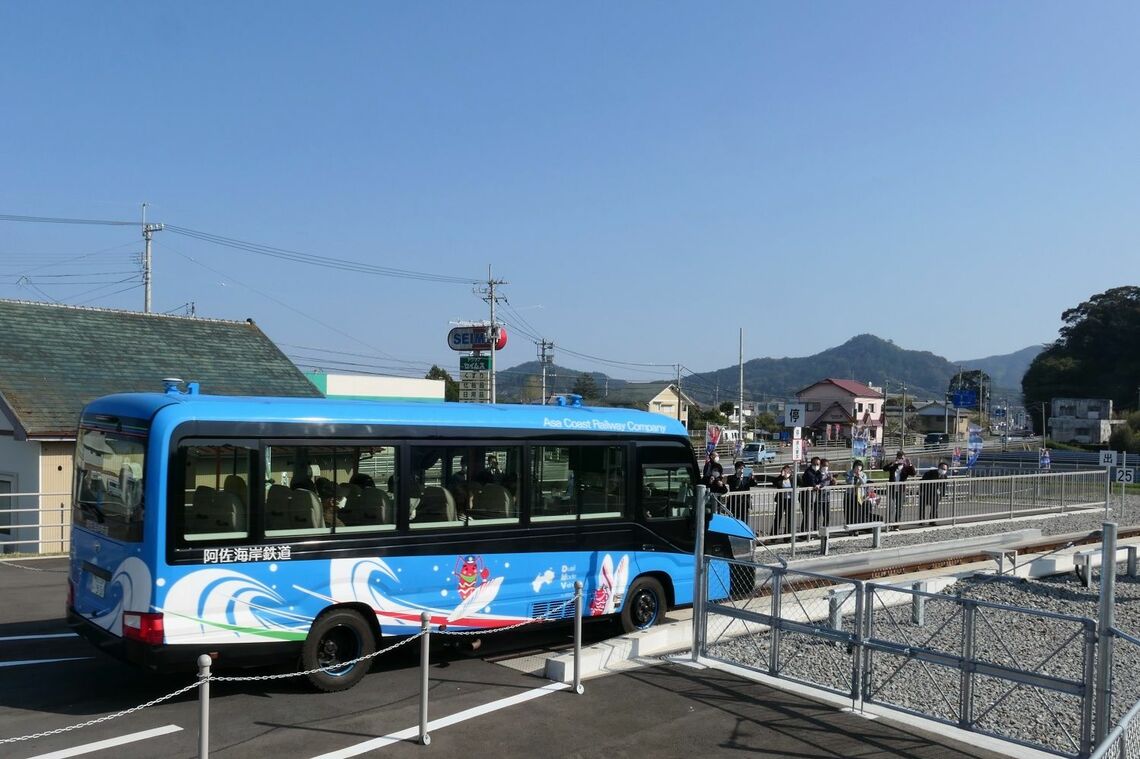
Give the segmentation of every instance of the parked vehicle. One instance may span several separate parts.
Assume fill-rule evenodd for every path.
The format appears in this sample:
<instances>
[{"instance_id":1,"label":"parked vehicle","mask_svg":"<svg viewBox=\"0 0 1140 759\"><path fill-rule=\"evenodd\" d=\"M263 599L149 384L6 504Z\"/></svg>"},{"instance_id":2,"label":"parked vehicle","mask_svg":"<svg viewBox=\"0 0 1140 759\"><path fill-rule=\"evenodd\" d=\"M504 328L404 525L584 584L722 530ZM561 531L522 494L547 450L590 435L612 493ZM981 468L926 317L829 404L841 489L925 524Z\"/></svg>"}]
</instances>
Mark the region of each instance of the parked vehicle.
<instances>
[{"instance_id":1,"label":"parked vehicle","mask_svg":"<svg viewBox=\"0 0 1140 759\"><path fill-rule=\"evenodd\" d=\"M950 446L950 435L945 433L930 433L925 436L924 442L925 448L938 448Z\"/></svg>"},{"instance_id":2,"label":"parked vehicle","mask_svg":"<svg viewBox=\"0 0 1140 759\"><path fill-rule=\"evenodd\" d=\"M746 464L762 464L774 462L776 458L775 452L768 450L766 442L748 442L743 448L741 456L741 460Z\"/></svg>"}]
</instances>

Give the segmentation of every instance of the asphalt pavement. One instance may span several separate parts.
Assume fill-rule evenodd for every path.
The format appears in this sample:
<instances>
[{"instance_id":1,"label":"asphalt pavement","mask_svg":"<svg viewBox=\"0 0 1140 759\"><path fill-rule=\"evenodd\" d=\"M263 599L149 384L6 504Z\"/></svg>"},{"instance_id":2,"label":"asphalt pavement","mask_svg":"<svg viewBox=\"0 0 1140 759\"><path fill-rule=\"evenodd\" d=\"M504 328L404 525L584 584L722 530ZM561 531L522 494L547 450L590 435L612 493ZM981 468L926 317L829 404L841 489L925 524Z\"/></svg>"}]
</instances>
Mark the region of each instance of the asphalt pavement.
<instances>
[{"instance_id":1,"label":"asphalt pavement","mask_svg":"<svg viewBox=\"0 0 1140 759\"><path fill-rule=\"evenodd\" d=\"M571 631L565 626L548 626L538 630L489 638L477 651L445 644L437 635L430 670L430 746L418 745L419 642L380 657L371 674L353 689L342 693L314 694L297 678L236 683L212 683L210 754L219 757L447 756L452 757L668 757L753 755L771 757L999 757L941 736L872 720L715 669L700 669L663 661L585 681L585 694L497 663L534 652L565 649ZM102 655L68 632L62 623L66 583L65 560L0 563L0 602L5 611L0 628L0 739L67 727L133 707L194 683L194 674L155 677ZM5 759L28 759L66 750L94 757L196 757L199 706L195 689L147 709L77 730L0 747ZM586 625L591 641L612 634L612 626Z\"/></svg>"}]
</instances>

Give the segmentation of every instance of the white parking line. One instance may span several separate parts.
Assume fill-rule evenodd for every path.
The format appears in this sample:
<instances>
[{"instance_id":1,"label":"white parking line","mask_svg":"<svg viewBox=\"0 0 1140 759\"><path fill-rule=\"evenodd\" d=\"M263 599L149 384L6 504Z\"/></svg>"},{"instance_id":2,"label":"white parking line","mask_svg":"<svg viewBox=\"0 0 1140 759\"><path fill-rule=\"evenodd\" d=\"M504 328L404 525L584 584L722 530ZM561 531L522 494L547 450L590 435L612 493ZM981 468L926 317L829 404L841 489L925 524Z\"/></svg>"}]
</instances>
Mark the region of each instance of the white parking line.
<instances>
[{"instance_id":1,"label":"white parking line","mask_svg":"<svg viewBox=\"0 0 1140 759\"><path fill-rule=\"evenodd\" d=\"M96 657L70 657L68 658L46 659L24 660L5 662L0 662L0 668L54 663L94 659Z\"/></svg>"},{"instance_id":2,"label":"white parking line","mask_svg":"<svg viewBox=\"0 0 1140 759\"><path fill-rule=\"evenodd\" d=\"M515 695L465 710L449 716L429 721L428 732L436 730L490 713L505 708L529 701L570 687L569 683L551 683L540 688ZM347 759L397 742L414 738L419 735L419 725L407 729L336 751L320 755L313 759Z\"/></svg>"},{"instance_id":3,"label":"white parking line","mask_svg":"<svg viewBox=\"0 0 1140 759\"><path fill-rule=\"evenodd\" d=\"M24 635L0 637L0 642L45 639L61 638L74 637L78 637L77 633L67 632L69 633L46 634Z\"/></svg>"},{"instance_id":4,"label":"white parking line","mask_svg":"<svg viewBox=\"0 0 1140 759\"><path fill-rule=\"evenodd\" d=\"M30 759L64 759L126 744L143 740L183 730L179 726L171 724L161 727L95 742L36 756ZM165 752L155 752L155 755L160 755Z\"/></svg>"}]
</instances>

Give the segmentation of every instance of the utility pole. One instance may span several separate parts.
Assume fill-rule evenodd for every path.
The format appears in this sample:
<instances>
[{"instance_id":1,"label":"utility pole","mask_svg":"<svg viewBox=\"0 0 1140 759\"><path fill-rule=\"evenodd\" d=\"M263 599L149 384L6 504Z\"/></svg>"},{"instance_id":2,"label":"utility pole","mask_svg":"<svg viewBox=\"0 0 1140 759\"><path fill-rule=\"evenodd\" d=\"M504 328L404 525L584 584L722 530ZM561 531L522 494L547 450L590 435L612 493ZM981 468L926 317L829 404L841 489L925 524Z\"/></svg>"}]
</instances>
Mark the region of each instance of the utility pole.
<instances>
[{"instance_id":1,"label":"utility pole","mask_svg":"<svg viewBox=\"0 0 1140 759\"><path fill-rule=\"evenodd\" d=\"M681 407L682 403L681 388L681 364L675 364L677 399L677 420L681 422Z\"/></svg>"},{"instance_id":2,"label":"utility pole","mask_svg":"<svg viewBox=\"0 0 1140 759\"><path fill-rule=\"evenodd\" d=\"M496 286L508 284L505 280L495 280L492 276L490 263L488 269L488 277L485 287L477 291L481 299L490 304L490 325L489 329L491 346L489 352L490 374L490 400L492 404L496 403L495 352L498 339L498 326L495 319L495 306L498 301L505 300L505 296L497 295L495 291Z\"/></svg>"},{"instance_id":3,"label":"utility pole","mask_svg":"<svg viewBox=\"0 0 1140 759\"><path fill-rule=\"evenodd\" d=\"M743 328L741 327L739 333L739 354L738 358L739 370L738 427L738 451L742 453L743 447L743 431L744 423L743 414L744 410L743 401L744 397L743 382Z\"/></svg>"},{"instance_id":4,"label":"utility pole","mask_svg":"<svg viewBox=\"0 0 1140 759\"><path fill-rule=\"evenodd\" d=\"M142 203L142 230L144 241L143 278L144 284L144 313L151 313L152 307L152 259L151 255L152 233L156 231L160 231L164 228L164 224L146 224L146 217L147 203Z\"/></svg>"},{"instance_id":5,"label":"utility pole","mask_svg":"<svg viewBox=\"0 0 1140 759\"><path fill-rule=\"evenodd\" d=\"M553 349L554 344L543 339L538 342L539 350L539 359L542 370L542 405L546 405L547 401L547 393L546 389L547 385L546 379L547 375L547 365L553 362L553 353L548 354L547 351Z\"/></svg>"}]
</instances>

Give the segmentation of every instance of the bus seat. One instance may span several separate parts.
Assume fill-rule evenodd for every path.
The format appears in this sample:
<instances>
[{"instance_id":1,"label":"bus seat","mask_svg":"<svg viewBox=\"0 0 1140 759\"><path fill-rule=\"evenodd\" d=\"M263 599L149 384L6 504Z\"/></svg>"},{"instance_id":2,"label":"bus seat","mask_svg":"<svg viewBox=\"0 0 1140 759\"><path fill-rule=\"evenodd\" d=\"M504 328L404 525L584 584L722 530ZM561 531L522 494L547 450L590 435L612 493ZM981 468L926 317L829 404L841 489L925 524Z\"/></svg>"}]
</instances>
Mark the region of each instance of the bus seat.
<instances>
[{"instance_id":1,"label":"bus seat","mask_svg":"<svg viewBox=\"0 0 1140 759\"><path fill-rule=\"evenodd\" d=\"M231 532L235 529L236 511L233 504L224 493L219 493L213 488L206 486L197 486L194 495L189 532L196 533Z\"/></svg>"},{"instance_id":2,"label":"bus seat","mask_svg":"<svg viewBox=\"0 0 1140 759\"><path fill-rule=\"evenodd\" d=\"M365 519L365 524L392 524L393 509L390 497L376 486L362 489L361 500L361 506Z\"/></svg>"},{"instance_id":3,"label":"bus seat","mask_svg":"<svg viewBox=\"0 0 1140 759\"><path fill-rule=\"evenodd\" d=\"M354 526L366 523L363 518L362 505L363 492L360 486L353 484L338 485L338 497L343 497L346 502L340 512L340 517L346 526ZM343 496L341 494L343 487Z\"/></svg>"},{"instance_id":4,"label":"bus seat","mask_svg":"<svg viewBox=\"0 0 1140 759\"><path fill-rule=\"evenodd\" d=\"M418 505L415 519L415 523L456 521L456 508L454 499L449 490L439 486L425 486Z\"/></svg>"},{"instance_id":5,"label":"bus seat","mask_svg":"<svg viewBox=\"0 0 1140 759\"><path fill-rule=\"evenodd\" d=\"M244 507L248 507L248 490L246 482L244 478L235 474L226 475L223 486L223 491L233 495L240 503Z\"/></svg>"},{"instance_id":6,"label":"bus seat","mask_svg":"<svg viewBox=\"0 0 1140 759\"><path fill-rule=\"evenodd\" d=\"M266 520L265 529L270 530L292 529L289 513L292 493L289 487L278 484L274 484L269 487L266 497Z\"/></svg>"},{"instance_id":7,"label":"bus seat","mask_svg":"<svg viewBox=\"0 0 1140 759\"><path fill-rule=\"evenodd\" d=\"M484 485L475 493L473 507L473 516L477 518L499 519L513 516L512 509L512 498L509 492L501 485L490 483Z\"/></svg>"},{"instance_id":8,"label":"bus seat","mask_svg":"<svg viewBox=\"0 0 1140 759\"><path fill-rule=\"evenodd\" d=\"M292 491L288 512L290 529L305 529L323 527L324 523L321 505L315 492L305 489L297 489Z\"/></svg>"}]
</instances>

